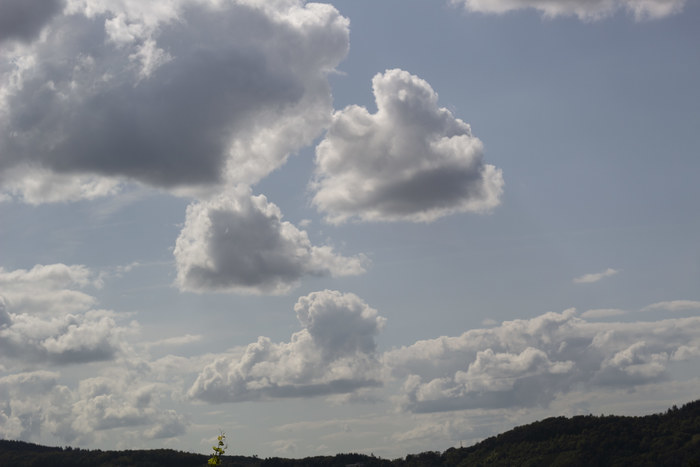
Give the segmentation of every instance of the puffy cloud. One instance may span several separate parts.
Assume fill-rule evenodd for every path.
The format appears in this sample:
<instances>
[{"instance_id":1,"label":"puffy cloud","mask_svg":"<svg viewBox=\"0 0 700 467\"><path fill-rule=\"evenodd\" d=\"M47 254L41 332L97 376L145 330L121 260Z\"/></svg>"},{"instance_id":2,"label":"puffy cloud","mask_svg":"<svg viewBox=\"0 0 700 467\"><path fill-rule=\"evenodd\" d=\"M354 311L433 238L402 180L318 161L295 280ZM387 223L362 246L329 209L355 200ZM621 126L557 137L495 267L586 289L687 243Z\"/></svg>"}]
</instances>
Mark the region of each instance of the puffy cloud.
<instances>
[{"instance_id":1,"label":"puffy cloud","mask_svg":"<svg viewBox=\"0 0 700 467\"><path fill-rule=\"evenodd\" d=\"M326 290L312 293L299 299L295 307L296 314L304 329L292 335L290 342L276 344L264 337L246 347L242 354L235 357L229 356L218 358L203 369L188 394L192 397L212 402L235 402L268 398L305 397L353 392L361 388L381 385L379 364L376 358L374 338L383 327L385 319L354 294Z\"/></svg>"},{"instance_id":2,"label":"puffy cloud","mask_svg":"<svg viewBox=\"0 0 700 467\"><path fill-rule=\"evenodd\" d=\"M36 167L19 166L7 171L4 175L0 175L0 181L6 193L6 201L14 198L26 203L35 205L54 202L75 201L83 199L93 199L118 193L122 187L118 179L98 176L58 173Z\"/></svg>"},{"instance_id":3,"label":"puffy cloud","mask_svg":"<svg viewBox=\"0 0 700 467\"><path fill-rule=\"evenodd\" d=\"M333 223L340 223L354 218L365 221L398 221L428 222L449 214L461 212L485 212L498 205L504 182L500 170L483 162L481 141L472 135L469 125L452 115L450 111L437 105L438 96L427 82L402 70L394 69L373 77L373 89L378 110L372 115L364 107L350 106L335 113L329 130L316 149L316 171L312 186L316 192L312 201L318 209L326 213L326 219Z\"/></svg>"},{"instance_id":4,"label":"puffy cloud","mask_svg":"<svg viewBox=\"0 0 700 467\"><path fill-rule=\"evenodd\" d=\"M250 191L239 190L222 194L211 200L193 203L187 208L186 223L176 243L174 253L178 269L177 284L183 290L199 292L208 291L279 294L288 291L305 275L329 275L338 276L364 273L364 256L346 257L337 255L330 246L313 246L306 232L298 229L292 224L282 220L282 214L277 206L269 202L263 195L251 196Z\"/></svg>"},{"instance_id":5,"label":"puffy cloud","mask_svg":"<svg viewBox=\"0 0 700 467\"><path fill-rule=\"evenodd\" d=\"M98 287L102 284L89 269L82 265L67 265L58 263L49 265L37 265L29 270L20 269L11 271L7 271L0 266L0 297L4 297L7 306L11 307L14 313L61 313L85 311L97 302L94 297L74 288L90 286Z\"/></svg>"},{"instance_id":6,"label":"puffy cloud","mask_svg":"<svg viewBox=\"0 0 700 467\"><path fill-rule=\"evenodd\" d=\"M290 0L271 2L242 0L226 2L163 0L145 2L72 1L64 14L52 18L41 41L0 52L0 166L0 188L34 203L108 194L117 188L115 178L127 179L167 188L197 187L211 191L224 182L252 184L282 164L289 154L310 143L328 123L333 108L327 75L348 52L348 22L333 6ZM32 173L44 177L39 187L31 183Z\"/></svg>"},{"instance_id":7,"label":"puffy cloud","mask_svg":"<svg viewBox=\"0 0 700 467\"><path fill-rule=\"evenodd\" d=\"M0 0L0 43L10 40L29 41L38 36L42 29L48 21L62 9L64 4L64 0Z\"/></svg>"},{"instance_id":8,"label":"puffy cloud","mask_svg":"<svg viewBox=\"0 0 700 467\"><path fill-rule=\"evenodd\" d=\"M539 11L546 17L569 16L575 16L582 20L599 20L610 16L621 9L633 15L636 20L659 19L680 12L685 4L685 0L590 0L586 1L576 0L552 0L548 1L532 0L450 0L452 4L462 5L467 11L486 13L503 13L515 10L526 9L535 9Z\"/></svg>"},{"instance_id":9,"label":"puffy cloud","mask_svg":"<svg viewBox=\"0 0 700 467\"><path fill-rule=\"evenodd\" d=\"M585 283L594 283L606 278L617 274L621 271L610 268L606 268L608 269L598 273L585 274L579 277L573 279L573 282L578 284Z\"/></svg>"},{"instance_id":10,"label":"puffy cloud","mask_svg":"<svg viewBox=\"0 0 700 467\"><path fill-rule=\"evenodd\" d=\"M68 443L93 443L102 431L138 427L144 428L143 435L148 439L172 437L184 433L188 424L185 417L171 410L159 408L161 396L168 390L162 385L142 382L132 374L116 371L110 377L100 376L79 381L77 389L59 383L60 373L44 371L37 371L14 374L0 378L0 435L7 439L39 440L49 435Z\"/></svg>"},{"instance_id":11,"label":"puffy cloud","mask_svg":"<svg viewBox=\"0 0 700 467\"><path fill-rule=\"evenodd\" d=\"M97 285L91 278L92 274L88 268L82 265L76 265L68 266L60 263L49 265L36 265L30 270L25 270L21 269L12 271L6 271L0 267L0 284L5 288L11 286L18 287L27 284L39 287L47 287L53 289L73 285L85 286L90 284Z\"/></svg>"},{"instance_id":12,"label":"puffy cloud","mask_svg":"<svg viewBox=\"0 0 700 467\"><path fill-rule=\"evenodd\" d=\"M171 410L160 410L158 406L160 394L167 390L156 384L141 381L133 375L125 374L123 378L107 377L102 376L83 380L79 384L73 409L74 419L72 425L77 432L86 433L95 430L104 430L124 427L143 426L152 426L145 432L146 438L165 438L179 435L185 432L187 422L184 417Z\"/></svg>"},{"instance_id":13,"label":"puffy cloud","mask_svg":"<svg viewBox=\"0 0 700 467\"><path fill-rule=\"evenodd\" d=\"M22 365L43 362L55 364L86 363L85 362L110 360L114 358L121 347L121 340L132 331L128 328L120 326L116 323L113 313L102 310L95 310L82 314L69 314L47 319L26 314L14 314L6 312L0 303L0 347L2 354L0 361L21 361Z\"/></svg>"},{"instance_id":14,"label":"puffy cloud","mask_svg":"<svg viewBox=\"0 0 700 467\"><path fill-rule=\"evenodd\" d=\"M668 301L658 302L647 306L641 311L656 311L660 310L673 311L678 311L695 310L700 309L700 301L684 300L671 300L673 301Z\"/></svg>"},{"instance_id":15,"label":"puffy cloud","mask_svg":"<svg viewBox=\"0 0 700 467\"><path fill-rule=\"evenodd\" d=\"M65 416L70 412L69 405L72 401L70 392L68 388L58 384L59 374L55 372L43 371L21 373L0 377L0 434L5 439L19 439L28 440L37 439L45 429L55 435L64 434L69 438L73 438L73 431L68 420Z\"/></svg>"},{"instance_id":16,"label":"puffy cloud","mask_svg":"<svg viewBox=\"0 0 700 467\"><path fill-rule=\"evenodd\" d=\"M122 340L132 329L118 325L114 312L90 309L96 302L95 297L74 289L75 287L100 286L101 282L88 268L78 265L53 264L49 265L37 265L29 270L6 271L0 268L0 322L0 362L21 365L43 363L62 364L109 360L114 358L120 349Z\"/></svg>"},{"instance_id":17,"label":"puffy cloud","mask_svg":"<svg viewBox=\"0 0 700 467\"><path fill-rule=\"evenodd\" d=\"M576 316L574 309L559 313L549 313L527 320L506 321L495 328L472 330L457 337L445 337L417 342L413 345L386 352L384 362L394 375L403 379L402 394L396 398L402 407L415 413L470 409L546 406L557 396L578 388L633 387L662 380L668 376L667 367L672 360L694 358L700 339L700 318L696 317L652 322L622 323L605 323L589 322Z\"/></svg>"}]
</instances>

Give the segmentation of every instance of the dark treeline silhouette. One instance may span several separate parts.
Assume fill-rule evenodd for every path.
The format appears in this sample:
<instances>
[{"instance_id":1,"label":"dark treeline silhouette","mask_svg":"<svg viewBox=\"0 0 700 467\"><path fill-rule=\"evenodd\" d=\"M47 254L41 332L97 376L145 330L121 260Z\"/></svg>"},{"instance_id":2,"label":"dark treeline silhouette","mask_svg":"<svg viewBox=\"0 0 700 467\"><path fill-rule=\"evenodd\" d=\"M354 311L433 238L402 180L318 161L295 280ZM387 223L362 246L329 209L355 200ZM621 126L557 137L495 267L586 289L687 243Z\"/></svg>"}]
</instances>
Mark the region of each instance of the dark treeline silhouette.
<instances>
[{"instance_id":1,"label":"dark treeline silhouette","mask_svg":"<svg viewBox=\"0 0 700 467\"><path fill-rule=\"evenodd\" d=\"M516 428L466 448L450 448L444 452L430 451L391 460L354 453L312 457L302 459L264 458L223 455L221 465L246 467L357 466L373 467L378 466L416 467L425 466L590 466L700 466L700 400L683 405L680 409L674 406L665 413L637 417L617 416L596 416L554 417ZM165 449L114 451L88 450L76 448L49 447L18 441L0 440L0 466L138 466L142 467L159 466L205 466L209 456Z\"/></svg>"}]
</instances>

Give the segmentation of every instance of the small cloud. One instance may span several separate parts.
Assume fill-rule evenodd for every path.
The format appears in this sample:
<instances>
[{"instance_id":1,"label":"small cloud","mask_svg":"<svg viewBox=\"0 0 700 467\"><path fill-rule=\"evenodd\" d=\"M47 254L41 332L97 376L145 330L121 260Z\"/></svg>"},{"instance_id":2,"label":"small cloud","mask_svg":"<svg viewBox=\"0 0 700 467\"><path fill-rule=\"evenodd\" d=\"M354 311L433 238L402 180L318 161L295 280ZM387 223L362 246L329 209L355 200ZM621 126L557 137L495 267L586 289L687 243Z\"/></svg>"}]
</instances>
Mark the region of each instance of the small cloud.
<instances>
[{"instance_id":1,"label":"small cloud","mask_svg":"<svg viewBox=\"0 0 700 467\"><path fill-rule=\"evenodd\" d=\"M499 323L495 320L488 318L482 320L482 325L490 327L490 326L494 326L498 324Z\"/></svg>"},{"instance_id":2,"label":"small cloud","mask_svg":"<svg viewBox=\"0 0 700 467\"><path fill-rule=\"evenodd\" d=\"M674 312L681 311L700 309L700 301L684 300L673 300L671 301L665 301L659 302L649 305L642 309L642 311L658 311L662 310Z\"/></svg>"},{"instance_id":3,"label":"small cloud","mask_svg":"<svg viewBox=\"0 0 700 467\"><path fill-rule=\"evenodd\" d=\"M179 346L201 341L204 336L197 334L185 334L185 335L166 338L160 340L145 344L146 347L151 348L155 347L172 346Z\"/></svg>"},{"instance_id":4,"label":"small cloud","mask_svg":"<svg viewBox=\"0 0 700 467\"><path fill-rule=\"evenodd\" d=\"M597 273L585 274L572 280L573 282L578 284L581 283L594 283L599 281L604 278L612 276L617 274L621 271L609 268L604 271Z\"/></svg>"},{"instance_id":5,"label":"small cloud","mask_svg":"<svg viewBox=\"0 0 700 467\"><path fill-rule=\"evenodd\" d=\"M636 21L659 19L678 13L682 10L686 0L601 0L587 1L553 0L544 1L538 0L449 0L453 4L462 5L467 11L491 14L501 14L517 10L528 9L534 9L542 13L544 17L551 18L562 16L574 16L583 21L594 21L610 17L618 11L623 10L632 15Z\"/></svg>"},{"instance_id":6,"label":"small cloud","mask_svg":"<svg viewBox=\"0 0 700 467\"><path fill-rule=\"evenodd\" d=\"M606 309L590 309L582 313L581 316L583 318L592 319L596 319L605 318L623 315L627 313L625 310L619 309L610 308Z\"/></svg>"}]
</instances>

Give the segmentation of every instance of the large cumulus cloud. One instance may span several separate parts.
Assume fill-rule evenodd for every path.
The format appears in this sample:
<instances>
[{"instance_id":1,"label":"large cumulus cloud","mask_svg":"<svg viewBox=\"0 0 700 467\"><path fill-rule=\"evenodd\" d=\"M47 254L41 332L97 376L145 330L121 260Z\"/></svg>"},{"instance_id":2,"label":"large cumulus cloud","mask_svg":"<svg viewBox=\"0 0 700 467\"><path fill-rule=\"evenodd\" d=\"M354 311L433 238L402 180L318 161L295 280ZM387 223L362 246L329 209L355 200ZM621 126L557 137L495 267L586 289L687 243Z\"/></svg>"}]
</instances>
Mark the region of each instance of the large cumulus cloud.
<instances>
[{"instance_id":1,"label":"large cumulus cloud","mask_svg":"<svg viewBox=\"0 0 700 467\"><path fill-rule=\"evenodd\" d=\"M636 20L655 19L662 18L677 13L682 10L686 0L551 0L547 1L535 0L451 0L452 4L462 5L469 11L485 13L503 13L515 10L526 9L535 9L541 12L545 17L568 16L575 16L583 20L597 20L610 16L621 9L633 15Z\"/></svg>"},{"instance_id":2,"label":"large cumulus cloud","mask_svg":"<svg viewBox=\"0 0 700 467\"><path fill-rule=\"evenodd\" d=\"M195 202L188 207L185 225L176 243L174 253L178 269L177 284L183 290L199 292L208 291L279 294L288 291L305 275L331 275L335 276L359 274L363 272L364 256L346 257L337 255L330 246L313 246L306 232L285 221L278 207L268 201L263 195L251 196L250 191L245 189L226 192L208 201Z\"/></svg>"},{"instance_id":3,"label":"large cumulus cloud","mask_svg":"<svg viewBox=\"0 0 700 467\"><path fill-rule=\"evenodd\" d=\"M664 380L669 377L668 368L671 362L695 358L700 347L700 318L694 317L653 322L619 323L590 322L578 317L573 309L560 313L548 313L532 319L507 321L494 328L468 331L457 337L444 337L423 341L385 353L384 360L393 373L403 381L402 393L397 399L405 409L415 413L470 409L546 406L558 396L577 389L631 388Z\"/></svg>"},{"instance_id":4,"label":"large cumulus cloud","mask_svg":"<svg viewBox=\"0 0 700 467\"><path fill-rule=\"evenodd\" d=\"M378 112L371 115L366 108L353 105L335 113L329 131L316 148L316 174L312 186L316 192L312 201L330 222L338 223L353 219L368 221L431 221L450 213L487 211L499 204L503 181L500 170L483 162L483 147L481 141L472 135L469 125L452 115L450 111L437 105L437 95L427 82L402 70L394 69L375 76L372 81Z\"/></svg>"},{"instance_id":5,"label":"large cumulus cloud","mask_svg":"<svg viewBox=\"0 0 700 467\"><path fill-rule=\"evenodd\" d=\"M304 329L292 335L290 342L276 343L265 337L260 337L257 342L248 345L239 357L226 356L217 359L202 370L189 393L191 397L213 402L235 402L270 398L301 397L348 393L363 388L381 385L379 364L376 358L374 338L383 327L385 319L354 294L326 290L312 293L299 299L295 307L296 314Z\"/></svg>"},{"instance_id":6,"label":"large cumulus cloud","mask_svg":"<svg viewBox=\"0 0 700 467\"><path fill-rule=\"evenodd\" d=\"M36 202L111 193L115 188L113 180L116 176L166 188L211 187L226 182L251 184L281 165L289 154L310 143L326 125L333 109L327 75L346 54L348 46L348 22L332 6L288 0L273 3L264 1L190 2L160 0L142 5L137 2L106 2L88 0L72 2L65 14L54 17L41 40L0 52L0 183L4 190ZM26 196L37 173L46 180L44 193L35 190ZM54 175L76 177L73 184Z\"/></svg>"}]
</instances>

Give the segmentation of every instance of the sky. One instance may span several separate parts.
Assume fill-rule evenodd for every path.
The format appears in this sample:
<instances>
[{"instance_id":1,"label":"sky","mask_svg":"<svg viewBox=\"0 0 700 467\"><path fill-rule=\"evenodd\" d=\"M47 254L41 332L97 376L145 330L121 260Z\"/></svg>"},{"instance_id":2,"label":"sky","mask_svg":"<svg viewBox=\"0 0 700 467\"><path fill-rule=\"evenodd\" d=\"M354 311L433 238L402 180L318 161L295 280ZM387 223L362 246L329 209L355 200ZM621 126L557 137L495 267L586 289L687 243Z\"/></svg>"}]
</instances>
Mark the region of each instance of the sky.
<instances>
[{"instance_id":1,"label":"sky","mask_svg":"<svg viewBox=\"0 0 700 467\"><path fill-rule=\"evenodd\" d=\"M473 443L516 426L551 416L653 413L700 398L700 27L700 3L681 0L344 0L320 3L291 0L0 0L0 437L44 444L106 449L170 448L206 453L223 430L230 454L294 457L360 452L389 458Z\"/></svg>"}]
</instances>

